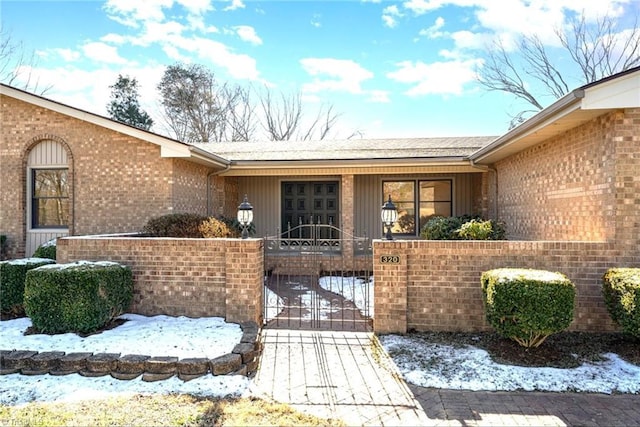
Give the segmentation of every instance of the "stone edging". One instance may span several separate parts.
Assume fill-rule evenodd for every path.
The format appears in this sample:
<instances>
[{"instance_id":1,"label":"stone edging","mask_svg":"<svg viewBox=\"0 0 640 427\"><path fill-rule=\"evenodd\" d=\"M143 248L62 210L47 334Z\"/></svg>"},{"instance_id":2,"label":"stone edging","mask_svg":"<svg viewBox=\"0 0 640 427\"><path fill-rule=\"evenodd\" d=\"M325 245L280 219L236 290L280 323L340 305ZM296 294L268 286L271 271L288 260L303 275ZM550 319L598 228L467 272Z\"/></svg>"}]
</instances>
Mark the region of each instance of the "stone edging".
<instances>
[{"instance_id":1,"label":"stone edging","mask_svg":"<svg viewBox=\"0 0 640 427\"><path fill-rule=\"evenodd\" d=\"M64 375L76 373L88 377L95 377L108 375L121 380L130 380L142 376L143 381L156 381L163 380L176 376L185 381L209 374L216 375L234 375L253 376L257 369L262 348L258 325L254 322L240 323L243 333L239 344L235 346L231 353L213 359L201 358L154 357L128 354L123 356L118 353L67 353L60 351L41 352L25 350L0 350L0 375L19 373L23 375Z\"/></svg>"}]
</instances>

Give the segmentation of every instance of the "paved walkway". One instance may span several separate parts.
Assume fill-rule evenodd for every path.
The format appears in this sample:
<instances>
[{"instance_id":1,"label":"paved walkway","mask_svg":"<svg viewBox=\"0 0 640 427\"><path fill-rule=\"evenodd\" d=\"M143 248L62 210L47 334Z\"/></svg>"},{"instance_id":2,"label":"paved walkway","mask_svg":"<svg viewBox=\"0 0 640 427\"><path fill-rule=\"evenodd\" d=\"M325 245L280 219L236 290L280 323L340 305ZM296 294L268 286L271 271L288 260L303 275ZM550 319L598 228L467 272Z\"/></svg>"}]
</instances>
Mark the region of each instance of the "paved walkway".
<instances>
[{"instance_id":1,"label":"paved walkway","mask_svg":"<svg viewBox=\"0 0 640 427\"><path fill-rule=\"evenodd\" d=\"M364 332L306 331L271 329L263 329L262 336L264 347L259 368L254 381L255 394L290 404L297 409L322 417L342 419L347 425L401 425L412 426L429 425L430 421L408 387L399 375L394 363L382 348L374 334Z\"/></svg>"},{"instance_id":2,"label":"paved walkway","mask_svg":"<svg viewBox=\"0 0 640 427\"><path fill-rule=\"evenodd\" d=\"M519 392L478 392L430 389L407 385L400 376L394 363L381 346L374 334L363 332L337 332L264 329L262 333L264 348L259 369L253 385L256 395L288 403L299 410L326 418L340 418L348 425L423 426L432 425L461 426L640 426L640 395L611 395L568 393Z\"/></svg>"}]
</instances>

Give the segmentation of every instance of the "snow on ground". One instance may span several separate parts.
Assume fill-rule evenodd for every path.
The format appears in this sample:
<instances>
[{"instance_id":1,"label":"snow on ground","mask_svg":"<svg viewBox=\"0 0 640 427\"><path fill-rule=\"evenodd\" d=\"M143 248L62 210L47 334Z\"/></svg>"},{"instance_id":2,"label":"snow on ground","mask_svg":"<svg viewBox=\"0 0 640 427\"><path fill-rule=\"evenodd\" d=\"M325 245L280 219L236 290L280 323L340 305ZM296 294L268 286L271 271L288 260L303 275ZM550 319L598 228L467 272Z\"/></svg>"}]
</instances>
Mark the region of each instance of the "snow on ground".
<instances>
[{"instance_id":1,"label":"snow on ground","mask_svg":"<svg viewBox=\"0 0 640 427\"><path fill-rule=\"evenodd\" d=\"M211 359L231 352L243 334L238 324L225 323L224 319L215 317L194 319L185 317L155 316L149 317L132 314L126 314L120 317L128 321L113 329L84 338L71 333L54 335L23 335L27 328L31 326L31 319L23 318L0 322L0 348L7 350L18 350L78 352L136 354L152 356L172 356L180 358L203 357ZM207 396L243 395L251 381L244 376L218 376L208 375L186 382L174 377L165 381L145 382L139 378L127 381L115 379L109 376L89 378L76 374L61 376L42 375L30 376L13 374L0 376L0 404L16 405L34 401L66 401L101 398L115 395L184 393Z\"/></svg>"},{"instance_id":2,"label":"snow on ground","mask_svg":"<svg viewBox=\"0 0 640 427\"><path fill-rule=\"evenodd\" d=\"M242 336L242 330L238 324L228 324L222 318L214 317L197 319L185 317L173 317L161 315L150 317L133 314L126 314L119 317L128 320L117 328L83 338L72 333L53 335L37 334L24 336L24 331L31 326L31 321L28 317L9 321L11 327L4 328L5 321L0 323L0 346L4 349L16 349L41 351L51 351L107 353L135 354L152 356L170 356L182 359L189 357L202 357L212 359L231 352Z\"/></svg>"},{"instance_id":3,"label":"snow on ground","mask_svg":"<svg viewBox=\"0 0 640 427\"><path fill-rule=\"evenodd\" d=\"M265 286L265 290L266 294L265 296L266 306L266 313L265 315L267 319L272 319L279 315L284 308L284 301L275 293L269 288Z\"/></svg>"},{"instance_id":4,"label":"snow on ground","mask_svg":"<svg viewBox=\"0 0 640 427\"><path fill-rule=\"evenodd\" d=\"M366 279L358 277L324 276L319 279L319 283L322 288L343 296L346 299L351 301L359 308L362 313L372 317L374 316L374 304L373 281L373 277Z\"/></svg>"},{"instance_id":5,"label":"snow on ground","mask_svg":"<svg viewBox=\"0 0 640 427\"><path fill-rule=\"evenodd\" d=\"M406 381L419 386L462 390L513 391L517 390L536 391L613 393L640 393L640 367L626 362L614 354L604 354L605 361L594 363L584 364L576 368L566 369L539 367L526 367L506 365L493 362L486 351L473 347L460 348L451 346L425 342L409 336L388 335L379 337L382 345L390 354Z\"/></svg>"},{"instance_id":6,"label":"snow on ground","mask_svg":"<svg viewBox=\"0 0 640 427\"><path fill-rule=\"evenodd\" d=\"M450 389L477 390L524 390L614 393L640 393L640 367L626 363L613 354L602 355L607 359L601 363L586 364L574 369L533 368L504 365L493 362L485 351L472 347L461 348L425 342L409 336L387 335L379 338L407 381L420 386ZM0 348L45 351L55 350L69 352L81 351L147 355L151 356L200 357L213 358L231 351L240 339L241 331L238 325L225 323L222 318L192 318L161 316L148 317L126 313L128 321L114 329L82 339L74 334L23 336L24 331L32 324L28 318L0 322ZM30 376L13 374L0 376L0 405L17 405L33 401L64 401L121 395L161 393L187 393L203 396L247 395L252 380L239 376L218 376L208 375L186 382L174 377L168 380L148 383L138 379L127 381L116 380L110 377L87 378L76 374L61 376L42 375ZM359 279L337 278L323 278L320 283L324 288L343 295L361 308L367 291L373 313L373 282Z\"/></svg>"}]
</instances>

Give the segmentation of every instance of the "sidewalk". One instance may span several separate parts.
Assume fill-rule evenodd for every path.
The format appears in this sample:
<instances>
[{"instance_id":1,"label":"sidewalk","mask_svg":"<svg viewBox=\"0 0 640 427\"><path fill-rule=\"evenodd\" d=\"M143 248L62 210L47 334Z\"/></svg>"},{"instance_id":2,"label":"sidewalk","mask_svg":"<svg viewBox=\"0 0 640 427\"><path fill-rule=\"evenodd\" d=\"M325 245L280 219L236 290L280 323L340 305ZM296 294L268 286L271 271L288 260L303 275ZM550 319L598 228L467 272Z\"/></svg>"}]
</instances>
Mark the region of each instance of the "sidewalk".
<instances>
[{"instance_id":1,"label":"sidewalk","mask_svg":"<svg viewBox=\"0 0 640 427\"><path fill-rule=\"evenodd\" d=\"M258 371L254 380L255 395L288 403L298 410L326 418L340 418L348 425L393 425L418 426L432 424L406 384L400 377L393 363L372 333L358 332L309 331L264 329L262 333L263 351Z\"/></svg>"},{"instance_id":2,"label":"sidewalk","mask_svg":"<svg viewBox=\"0 0 640 427\"><path fill-rule=\"evenodd\" d=\"M436 425L451 426L575 426L640 426L640 395L611 395L568 393L519 392L479 392L433 389L409 386L402 380L393 362L381 346L374 334L363 332L307 331L264 329L262 333L263 351L258 371L254 380L254 393L259 396L290 404L296 409L322 417L342 419L347 425L408 426Z\"/></svg>"}]
</instances>

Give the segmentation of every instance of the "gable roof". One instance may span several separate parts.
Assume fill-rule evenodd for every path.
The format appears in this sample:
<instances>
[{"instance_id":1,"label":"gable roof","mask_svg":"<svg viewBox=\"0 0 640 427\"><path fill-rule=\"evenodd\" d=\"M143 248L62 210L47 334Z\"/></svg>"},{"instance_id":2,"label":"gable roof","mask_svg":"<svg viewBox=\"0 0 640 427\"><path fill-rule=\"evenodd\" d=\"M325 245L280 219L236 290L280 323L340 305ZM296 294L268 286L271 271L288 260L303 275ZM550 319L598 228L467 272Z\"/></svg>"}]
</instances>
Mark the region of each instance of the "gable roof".
<instances>
[{"instance_id":1,"label":"gable roof","mask_svg":"<svg viewBox=\"0 0 640 427\"><path fill-rule=\"evenodd\" d=\"M438 158L463 159L495 139L495 135L486 137L455 137L421 138L363 139L306 141L277 141L234 143L219 143L197 144L200 148L220 155L234 163L247 162L279 161L360 160L378 159L382 160L399 159L433 159Z\"/></svg>"},{"instance_id":2,"label":"gable roof","mask_svg":"<svg viewBox=\"0 0 640 427\"><path fill-rule=\"evenodd\" d=\"M477 151L470 156L471 161L476 164L491 164L549 139L578 126L601 115L623 108L640 108L640 67L636 67L580 87L567 94L526 121Z\"/></svg>"},{"instance_id":3,"label":"gable roof","mask_svg":"<svg viewBox=\"0 0 640 427\"><path fill-rule=\"evenodd\" d=\"M180 158L209 166L218 169L224 169L229 165L228 161L212 153L174 139L119 122L103 116L73 107L0 83L0 95L9 97L71 117L145 141L160 147L161 157Z\"/></svg>"}]
</instances>

